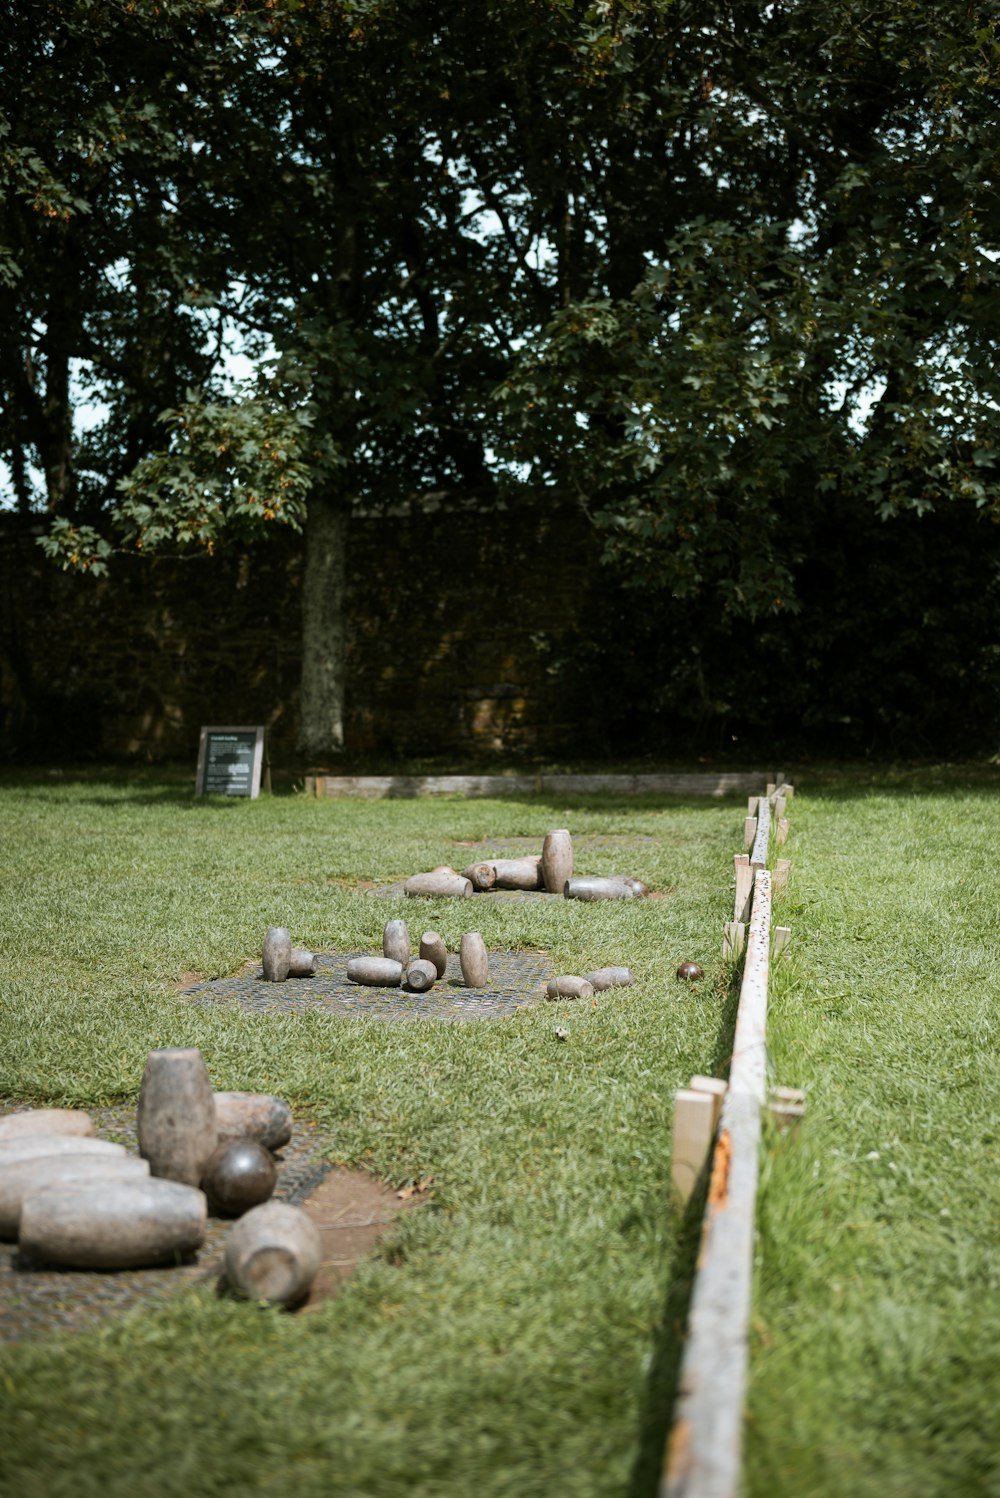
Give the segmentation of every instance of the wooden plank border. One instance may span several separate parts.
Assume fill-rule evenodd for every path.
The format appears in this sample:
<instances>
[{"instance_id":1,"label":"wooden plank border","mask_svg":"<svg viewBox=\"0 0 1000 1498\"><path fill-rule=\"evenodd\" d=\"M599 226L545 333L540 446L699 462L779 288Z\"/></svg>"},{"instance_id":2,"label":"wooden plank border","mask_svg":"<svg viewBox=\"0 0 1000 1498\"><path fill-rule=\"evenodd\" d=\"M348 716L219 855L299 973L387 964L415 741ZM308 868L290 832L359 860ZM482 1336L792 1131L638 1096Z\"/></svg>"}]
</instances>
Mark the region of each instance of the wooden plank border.
<instances>
[{"instance_id":1,"label":"wooden plank border","mask_svg":"<svg viewBox=\"0 0 1000 1498\"><path fill-rule=\"evenodd\" d=\"M771 914L771 874L762 867L755 871L752 911L739 999L732 1060L713 1161L674 1421L667 1447L658 1498L737 1498L741 1484L743 1407L748 1367L748 1330L751 1304L756 1202L762 1110L767 1100L766 1028Z\"/></svg>"},{"instance_id":2,"label":"wooden plank border","mask_svg":"<svg viewBox=\"0 0 1000 1498\"><path fill-rule=\"evenodd\" d=\"M657 794L704 795L718 798L759 787L761 772L690 773L605 774L499 775L437 775L341 776L312 773L304 778L305 794L325 798L352 797L375 799L452 795L483 797L608 793L626 795Z\"/></svg>"}]
</instances>

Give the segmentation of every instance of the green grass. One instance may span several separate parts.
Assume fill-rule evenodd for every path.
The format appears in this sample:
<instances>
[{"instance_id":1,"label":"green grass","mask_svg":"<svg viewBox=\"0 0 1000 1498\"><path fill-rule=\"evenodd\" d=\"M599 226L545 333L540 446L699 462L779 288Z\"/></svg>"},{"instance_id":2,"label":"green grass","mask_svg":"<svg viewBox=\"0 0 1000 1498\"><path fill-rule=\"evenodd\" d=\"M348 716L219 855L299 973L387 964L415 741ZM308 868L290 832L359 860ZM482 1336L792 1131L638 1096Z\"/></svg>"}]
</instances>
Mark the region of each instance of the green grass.
<instances>
[{"instance_id":1,"label":"green grass","mask_svg":"<svg viewBox=\"0 0 1000 1498\"><path fill-rule=\"evenodd\" d=\"M4 843L1 892L0 1087L9 1098L82 1105L134 1098L150 1047L199 1045L217 1087L278 1091L319 1123L331 1157L396 1184L433 1175L432 1203L406 1217L338 1298L307 1319L239 1304L200 1289L91 1333L0 1350L0 1491L29 1498L284 1494L361 1498L574 1495L652 1498L671 1404L698 1225L698 1204L681 1220L668 1203L672 1092L694 1072L724 1069L735 991L719 956L744 803L581 798L555 802L193 800L189 784L150 774L5 776L0 795ZM809 1113L796 1139L770 1138L764 1164L748 1422L747 1491L779 1495L1000 1493L992 1413L997 1401L996 910L991 863L997 838L996 773L944 772L870 779L810 772L791 807L793 878L779 918L793 929L793 957L776 973L769 1031L776 1080L808 1087ZM196 1008L173 992L183 972L225 976L258 952L267 925L288 924L298 944L375 951L390 916L439 929L453 950L469 919L465 903L378 900L354 887L472 856L457 844L490 835L540 838L551 827L637 838L633 847L589 852L581 872L629 871L671 895L655 902L474 906L487 946L544 946L568 972L625 961L640 978L635 988L586 1004L543 1005L501 1022L395 1026ZM688 956L707 968L702 985L682 986L673 971Z\"/></svg>"},{"instance_id":2,"label":"green grass","mask_svg":"<svg viewBox=\"0 0 1000 1498\"><path fill-rule=\"evenodd\" d=\"M780 1079L808 1089L808 1119L800 1139L769 1154L759 1204L760 1236L749 1409L749 1494L854 1497L1000 1494L996 1409L1000 1398L1000 1190L1000 1099L997 1037L1000 949L995 850L1000 833L996 780L956 772L795 799L795 885L784 912L796 938L795 957L773 986L768 1040Z\"/></svg>"}]
</instances>

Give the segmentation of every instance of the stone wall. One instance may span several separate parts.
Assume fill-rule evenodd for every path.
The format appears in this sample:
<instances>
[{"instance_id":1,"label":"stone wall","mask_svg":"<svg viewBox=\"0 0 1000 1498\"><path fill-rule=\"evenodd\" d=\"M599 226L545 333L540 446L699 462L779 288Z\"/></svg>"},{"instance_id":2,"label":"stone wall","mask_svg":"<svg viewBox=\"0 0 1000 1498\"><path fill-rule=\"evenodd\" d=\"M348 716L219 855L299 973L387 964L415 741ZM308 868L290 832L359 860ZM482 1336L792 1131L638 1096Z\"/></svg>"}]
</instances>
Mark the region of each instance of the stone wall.
<instances>
[{"instance_id":1,"label":"stone wall","mask_svg":"<svg viewBox=\"0 0 1000 1498\"><path fill-rule=\"evenodd\" d=\"M201 724L265 723L275 765L304 770L295 756L301 643L299 596L302 562L299 537L278 534L266 544L186 561L117 557L106 579L63 574L36 546L38 530L8 515L0 518L0 755L24 761L86 758L195 759ZM347 749L356 758L553 753L577 741L585 711L572 668L573 644L598 590L596 540L577 508L546 501L542 506L408 508L388 517L355 520L348 549Z\"/></svg>"}]
</instances>

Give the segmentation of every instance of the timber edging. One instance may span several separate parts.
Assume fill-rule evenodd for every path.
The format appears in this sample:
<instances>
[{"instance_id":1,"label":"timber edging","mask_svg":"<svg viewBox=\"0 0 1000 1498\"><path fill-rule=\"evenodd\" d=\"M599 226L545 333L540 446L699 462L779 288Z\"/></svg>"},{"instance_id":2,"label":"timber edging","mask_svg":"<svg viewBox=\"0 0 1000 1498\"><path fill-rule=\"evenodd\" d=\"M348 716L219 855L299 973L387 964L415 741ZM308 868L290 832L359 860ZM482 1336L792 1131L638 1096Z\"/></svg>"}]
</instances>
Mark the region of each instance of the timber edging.
<instances>
[{"instance_id":1,"label":"timber edging","mask_svg":"<svg viewBox=\"0 0 1000 1498\"><path fill-rule=\"evenodd\" d=\"M780 780L782 776L769 772L698 772L694 773L503 775L409 775L357 776L307 775L303 783L306 796L321 798L409 799L437 795L458 795L474 798L520 797L550 794L596 794L641 795L646 794L724 796L731 793L744 793L759 787L762 780Z\"/></svg>"},{"instance_id":2,"label":"timber edging","mask_svg":"<svg viewBox=\"0 0 1000 1498\"><path fill-rule=\"evenodd\" d=\"M693 1076L690 1087L676 1092L672 1180L683 1202L707 1164L709 1175L698 1260L691 1295L678 1391L665 1450L658 1498L739 1498L742 1487L744 1401L749 1371L749 1327L752 1296L762 1118L769 1092L766 1028L771 960L784 952L791 932L782 926L772 933L772 894L786 886L790 863L782 858L772 875L767 866L774 809L787 837L787 820L782 815L794 789L776 777L763 796L751 798L744 835L753 851L735 856L735 920L726 924L723 948L725 960L744 958L728 1080L720 1097L718 1080ZM772 1089L795 1099L775 1113L791 1122L802 1116L805 1096L797 1089Z\"/></svg>"}]
</instances>

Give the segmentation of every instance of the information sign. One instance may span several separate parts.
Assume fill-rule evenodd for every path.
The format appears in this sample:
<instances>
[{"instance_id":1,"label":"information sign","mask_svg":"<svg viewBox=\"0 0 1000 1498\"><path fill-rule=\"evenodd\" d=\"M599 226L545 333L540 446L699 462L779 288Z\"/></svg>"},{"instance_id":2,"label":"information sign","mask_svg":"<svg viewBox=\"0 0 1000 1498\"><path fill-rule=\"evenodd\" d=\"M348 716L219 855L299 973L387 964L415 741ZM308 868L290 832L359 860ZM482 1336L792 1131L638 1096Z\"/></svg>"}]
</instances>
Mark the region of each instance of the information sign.
<instances>
[{"instance_id":1,"label":"information sign","mask_svg":"<svg viewBox=\"0 0 1000 1498\"><path fill-rule=\"evenodd\" d=\"M263 726L209 726L201 728L195 794L213 794L258 798L264 762L265 730Z\"/></svg>"}]
</instances>

